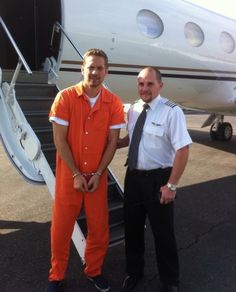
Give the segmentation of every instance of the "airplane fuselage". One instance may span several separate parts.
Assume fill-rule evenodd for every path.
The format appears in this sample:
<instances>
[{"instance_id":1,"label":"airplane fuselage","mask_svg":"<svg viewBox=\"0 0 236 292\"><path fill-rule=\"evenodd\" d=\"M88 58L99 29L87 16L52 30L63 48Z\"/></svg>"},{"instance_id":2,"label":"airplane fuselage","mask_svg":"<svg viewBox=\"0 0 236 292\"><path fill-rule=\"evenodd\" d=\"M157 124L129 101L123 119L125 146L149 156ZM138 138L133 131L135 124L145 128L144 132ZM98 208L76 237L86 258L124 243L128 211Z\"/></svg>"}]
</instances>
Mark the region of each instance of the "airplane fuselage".
<instances>
[{"instance_id":1,"label":"airplane fuselage","mask_svg":"<svg viewBox=\"0 0 236 292\"><path fill-rule=\"evenodd\" d=\"M107 53L109 60L109 74L105 82L109 89L120 95L124 103L131 102L138 98L136 87L136 76L141 69L147 66L157 66L163 74L164 87L162 95L184 106L208 111L212 113L204 124L211 125L211 138L228 141L232 138L232 125L224 122L222 115L236 115L236 21L219 15L181 0L137 0L133 1L97 0L70 0L30 1L0 0L0 136L12 162L25 178L34 183L46 182L53 198L54 195L54 175L52 170L55 166L55 151L51 126L48 121L48 112L58 88L55 83L62 88L78 82L81 78L82 55L90 48L101 48ZM80 229L76 224L72 238L82 259L84 258L85 240ZM26 77L26 71L22 72L22 63L29 74L35 73Z\"/></svg>"},{"instance_id":2,"label":"airplane fuselage","mask_svg":"<svg viewBox=\"0 0 236 292\"><path fill-rule=\"evenodd\" d=\"M94 0L64 0L38 1L37 4L24 0L17 2L13 0L3 0L0 4L1 15L6 22L22 52L32 70L40 70L45 69L45 59L52 56L55 60L55 71L59 72L58 86L63 88L75 83L81 79L80 68L82 59L68 41L63 33L55 34L51 41L53 25L57 20L62 26L79 51L82 56L87 49L94 47L103 49L109 57L109 74L107 78L107 86L113 91L120 95L125 103L135 101L138 97L136 86L136 76L141 69L146 66L158 66L162 73L164 84L162 95L175 101L186 107L204 110L219 114L236 115L236 21L189 3L183 0L138 0L134 1ZM16 68L17 58L4 38L0 38L1 53L0 62L2 69Z\"/></svg>"},{"instance_id":3,"label":"airplane fuselage","mask_svg":"<svg viewBox=\"0 0 236 292\"><path fill-rule=\"evenodd\" d=\"M183 106L231 115L236 114L236 51L235 47L236 31L236 21L222 16L181 0L172 1L168 0L152 1L134 1L128 5L126 0L116 1L102 1L94 0L89 2L72 0L73 1L64 1L64 18L62 23L72 40L76 40L76 44L82 54L90 47L99 47L108 53L110 66L107 84L110 89L120 95L124 102L131 102L137 98L135 78L140 69L146 66L158 66L162 72L164 83L163 95L179 103ZM80 77L79 73L81 60L67 41L64 40L60 60L61 88L77 82ZM160 36L156 36L159 30L163 30Z\"/></svg>"}]
</instances>

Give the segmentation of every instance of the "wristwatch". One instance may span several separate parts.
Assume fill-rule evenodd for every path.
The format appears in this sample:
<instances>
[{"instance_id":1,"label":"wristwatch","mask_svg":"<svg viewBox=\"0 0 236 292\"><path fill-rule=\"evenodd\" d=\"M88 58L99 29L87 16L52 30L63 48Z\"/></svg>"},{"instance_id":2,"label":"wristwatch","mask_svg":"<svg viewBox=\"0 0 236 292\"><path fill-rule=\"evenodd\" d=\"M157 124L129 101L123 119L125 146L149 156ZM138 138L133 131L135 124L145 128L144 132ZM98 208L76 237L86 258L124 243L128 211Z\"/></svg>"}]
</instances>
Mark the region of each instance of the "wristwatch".
<instances>
[{"instance_id":1,"label":"wristwatch","mask_svg":"<svg viewBox=\"0 0 236 292\"><path fill-rule=\"evenodd\" d=\"M168 181L167 186L171 191L176 191L177 189L177 185L175 184L169 183Z\"/></svg>"}]
</instances>

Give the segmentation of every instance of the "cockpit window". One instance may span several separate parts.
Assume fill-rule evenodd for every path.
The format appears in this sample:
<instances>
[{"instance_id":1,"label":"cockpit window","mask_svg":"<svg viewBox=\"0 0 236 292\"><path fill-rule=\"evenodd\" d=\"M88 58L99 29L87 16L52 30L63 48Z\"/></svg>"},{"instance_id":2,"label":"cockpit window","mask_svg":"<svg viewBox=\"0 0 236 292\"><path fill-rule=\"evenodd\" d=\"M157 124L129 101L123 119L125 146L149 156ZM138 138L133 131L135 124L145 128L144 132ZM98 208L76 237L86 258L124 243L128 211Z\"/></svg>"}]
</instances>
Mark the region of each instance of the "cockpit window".
<instances>
[{"instance_id":1,"label":"cockpit window","mask_svg":"<svg viewBox=\"0 0 236 292\"><path fill-rule=\"evenodd\" d=\"M137 17L136 19L139 31L145 36L149 38L155 38L160 37L164 30L164 26L162 21L160 17L155 13L150 10L143 9L138 12Z\"/></svg>"},{"instance_id":2,"label":"cockpit window","mask_svg":"<svg viewBox=\"0 0 236 292\"><path fill-rule=\"evenodd\" d=\"M227 32L221 32L220 37L220 44L223 50L227 53L232 53L234 51L235 47L235 41L231 35Z\"/></svg>"},{"instance_id":3,"label":"cockpit window","mask_svg":"<svg viewBox=\"0 0 236 292\"><path fill-rule=\"evenodd\" d=\"M185 37L189 44L194 47L198 47L201 46L204 41L204 34L202 30L198 24L191 22L189 22L185 24L184 31Z\"/></svg>"}]
</instances>

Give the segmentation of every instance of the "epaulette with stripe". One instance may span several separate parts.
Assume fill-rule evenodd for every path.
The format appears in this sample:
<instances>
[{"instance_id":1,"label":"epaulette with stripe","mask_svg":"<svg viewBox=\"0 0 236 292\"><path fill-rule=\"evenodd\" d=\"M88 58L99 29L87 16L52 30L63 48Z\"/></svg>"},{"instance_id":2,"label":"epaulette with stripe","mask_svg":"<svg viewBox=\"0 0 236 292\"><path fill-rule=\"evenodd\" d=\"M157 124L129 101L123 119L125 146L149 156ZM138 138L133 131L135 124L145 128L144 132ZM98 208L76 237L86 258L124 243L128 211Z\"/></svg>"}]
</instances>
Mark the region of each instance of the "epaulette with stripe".
<instances>
[{"instance_id":1,"label":"epaulette with stripe","mask_svg":"<svg viewBox=\"0 0 236 292\"><path fill-rule=\"evenodd\" d=\"M168 100L164 103L164 104L172 108L173 108L178 105L172 101Z\"/></svg>"}]
</instances>

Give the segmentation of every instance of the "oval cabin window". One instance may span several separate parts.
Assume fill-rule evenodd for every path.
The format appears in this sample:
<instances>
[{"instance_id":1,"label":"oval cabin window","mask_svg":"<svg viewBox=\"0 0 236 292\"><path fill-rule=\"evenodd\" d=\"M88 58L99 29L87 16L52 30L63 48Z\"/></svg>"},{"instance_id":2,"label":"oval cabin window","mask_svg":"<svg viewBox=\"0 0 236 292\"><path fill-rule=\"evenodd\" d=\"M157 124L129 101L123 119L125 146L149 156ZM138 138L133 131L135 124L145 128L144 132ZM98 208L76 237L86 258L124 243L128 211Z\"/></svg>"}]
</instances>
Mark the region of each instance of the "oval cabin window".
<instances>
[{"instance_id":1,"label":"oval cabin window","mask_svg":"<svg viewBox=\"0 0 236 292\"><path fill-rule=\"evenodd\" d=\"M201 46L204 41L204 34L201 28L196 24L192 22L189 22L185 24L184 31L185 37L189 44L194 47L198 47Z\"/></svg>"},{"instance_id":2,"label":"oval cabin window","mask_svg":"<svg viewBox=\"0 0 236 292\"><path fill-rule=\"evenodd\" d=\"M231 35L229 33L225 32L221 32L220 37L220 44L223 50L227 53L232 53L234 51L235 47L235 41Z\"/></svg>"},{"instance_id":3,"label":"oval cabin window","mask_svg":"<svg viewBox=\"0 0 236 292\"><path fill-rule=\"evenodd\" d=\"M163 32L164 30L164 26L162 21L160 17L155 13L149 10L143 9L144 10L140 10L137 15L137 25L140 32L145 36L149 38L156 38L160 36Z\"/></svg>"}]
</instances>

